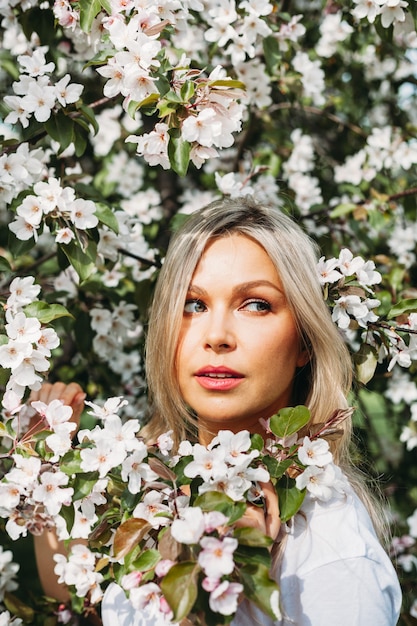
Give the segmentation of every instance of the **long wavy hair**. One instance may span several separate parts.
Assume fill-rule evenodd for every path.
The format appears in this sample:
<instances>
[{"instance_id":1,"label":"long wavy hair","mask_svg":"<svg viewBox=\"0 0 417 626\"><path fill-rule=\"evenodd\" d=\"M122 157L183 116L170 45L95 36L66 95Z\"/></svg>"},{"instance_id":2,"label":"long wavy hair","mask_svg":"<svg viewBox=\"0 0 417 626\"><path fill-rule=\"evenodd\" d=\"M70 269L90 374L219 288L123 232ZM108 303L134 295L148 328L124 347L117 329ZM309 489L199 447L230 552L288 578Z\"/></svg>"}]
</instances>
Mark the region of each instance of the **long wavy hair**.
<instances>
[{"instance_id":1,"label":"long wavy hair","mask_svg":"<svg viewBox=\"0 0 417 626\"><path fill-rule=\"evenodd\" d=\"M324 299L317 271L319 252L317 245L291 218L278 210L259 205L251 197L217 200L191 215L180 230L172 238L156 286L150 313L146 345L146 370L149 392L150 420L143 430L143 435L150 440L170 430L177 446L182 439L198 440L198 420L186 404L180 392L176 364L176 354L187 292L197 265L208 243L212 240L233 234L249 237L263 247L275 266L285 291L287 302L296 323L303 349L308 350L309 362L297 371L294 379L292 405L304 404L311 410L311 424L323 422L336 411L348 407L347 397L352 385L352 362L350 354L333 321ZM352 422L350 416L341 423L342 435L330 443L335 462L341 466L370 512L376 529L382 539L387 537L387 522L379 501L366 487L364 477L353 466L350 455Z\"/></svg>"},{"instance_id":2,"label":"long wavy hair","mask_svg":"<svg viewBox=\"0 0 417 626\"><path fill-rule=\"evenodd\" d=\"M304 404L310 408L313 422L320 422L327 418L336 410L347 406L346 397L351 385L352 366L349 353L332 320L327 306L324 301L317 271L318 251L315 244L292 219L278 210L260 206L249 198L218 200L192 215L172 239L156 287L150 314L146 348L146 371L149 388L152 416L148 429L154 436L171 429L176 443L183 438L196 436L196 421L181 397L176 369L176 352L186 296L195 269L209 241L231 234L237 234L251 238L263 247L275 266L284 287L288 305L293 315L303 347L309 354L309 363L297 371L294 382L293 404ZM338 440L334 450L339 462L343 461L345 446L350 434L349 419L344 425L346 435Z\"/></svg>"}]
</instances>

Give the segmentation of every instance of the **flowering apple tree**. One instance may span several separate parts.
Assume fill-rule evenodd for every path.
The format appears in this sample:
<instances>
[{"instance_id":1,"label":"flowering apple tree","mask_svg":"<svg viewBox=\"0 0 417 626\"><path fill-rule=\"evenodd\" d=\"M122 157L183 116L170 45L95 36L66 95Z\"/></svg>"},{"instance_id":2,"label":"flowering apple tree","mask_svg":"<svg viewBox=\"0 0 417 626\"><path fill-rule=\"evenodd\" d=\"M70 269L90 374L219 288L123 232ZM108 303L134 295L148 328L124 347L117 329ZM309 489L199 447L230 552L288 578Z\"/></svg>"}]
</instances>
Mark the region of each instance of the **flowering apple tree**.
<instances>
[{"instance_id":1,"label":"flowering apple tree","mask_svg":"<svg viewBox=\"0 0 417 626\"><path fill-rule=\"evenodd\" d=\"M140 480L121 457L93 469L94 459L81 461L81 449L65 471L65 455L75 454L71 446L72 428L64 409L56 407L46 415L44 435L31 431L30 413L21 409L30 391L47 379L80 382L93 402L122 397L118 428L130 442L146 411L146 389L143 370L143 336L154 283L170 234L194 210L222 195L237 197L249 194L279 210L289 212L320 245L323 255L316 269L333 318L351 351L357 382L352 400L357 437L357 464L380 478L389 501L393 524L392 556L398 568L404 591L403 624L417 620L417 492L417 363L416 86L417 6L414 0L118 0L1 0L1 38L0 274L2 313L0 324L0 377L3 417L0 467L3 484L21 484L17 494L10 488L0 510L6 546L0 554L0 623L47 623L74 619L62 610L56 616L46 601L28 600L16 587L18 565L12 559L24 522L9 516L19 498L32 497L31 533L75 499L74 526L82 529L82 515L94 520L113 467L118 467L133 496ZM95 429L100 418L95 409L81 418L87 450L106 445ZM97 487L81 495L78 484L67 486L72 473L99 473ZM233 602L234 593L215 587L209 591L218 602ZM62 563L57 565L67 585L76 568ZM224 539L219 531L204 529L208 541ZM38 471L42 454L55 471ZM32 475L30 487L12 478ZM94 580L100 588L100 570L92 569ZM34 436L39 456L31 456ZM26 454L17 459L17 442ZM125 455L143 454L132 448Z\"/></svg>"}]
</instances>

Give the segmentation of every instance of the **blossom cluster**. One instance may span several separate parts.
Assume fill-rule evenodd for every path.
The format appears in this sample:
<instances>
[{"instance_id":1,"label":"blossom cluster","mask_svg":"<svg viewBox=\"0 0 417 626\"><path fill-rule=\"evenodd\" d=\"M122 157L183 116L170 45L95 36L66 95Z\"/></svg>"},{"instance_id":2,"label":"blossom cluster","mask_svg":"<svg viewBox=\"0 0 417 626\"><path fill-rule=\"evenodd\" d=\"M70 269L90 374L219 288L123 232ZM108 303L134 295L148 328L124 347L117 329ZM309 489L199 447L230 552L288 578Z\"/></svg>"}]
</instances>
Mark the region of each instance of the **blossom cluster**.
<instances>
[{"instance_id":1,"label":"blossom cluster","mask_svg":"<svg viewBox=\"0 0 417 626\"><path fill-rule=\"evenodd\" d=\"M347 157L345 163L335 167L335 181L340 182L347 182L358 186L363 180L368 182L374 180L379 172L389 169L402 170L408 170L417 163L417 147L414 141L404 141L400 129L386 126L379 128L374 128L368 137L365 146L355 154Z\"/></svg>"},{"instance_id":2,"label":"blossom cluster","mask_svg":"<svg viewBox=\"0 0 417 626\"><path fill-rule=\"evenodd\" d=\"M25 314L24 307L36 301L41 287L35 284L34 278L29 276L25 278L15 277L9 287L10 294L5 305L5 327L6 335L1 336L2 341L0 347L0 366L11 371L2 404L13 414L27 387L31 389L39 388L45 373L50 368L48 359L51 355L51 351L59 345L59 338L54 329L42 325L37 316Z\"/></svg>"},{"instance_id":3,"label":"blossom cluster","mask_svg":"<svg viewBox=\"0 0 417 626\"><path fill-rule=\"evenodd\" d=\"M16 219L9 224L9 228L16 236L20 240L24 241L33 237L36 241L39 229L44 226L44 219L49 224L54 233L56 243L67 244L76 238L75 229L85 230L97 227L98 219L95 214L96 207L93 201L80 198L76 198L75 190L71 187L62 185L58 179L51 177L46 181L38 181L33 187L34 194L26 195L16 209Z\"/></svg>"},{"instance_id":4,"label":"blossom cluster","mask_svg":"<svg viewBox=\"0 0 417 626\"><path fill-rule=\"evenodd\" d=\"M395 364L408 368L417 360L417 313L409 312L404 322L388 324L381 321L380 317L373 311L381 305L381 301L373 297L374 293L370 286L381 284L382 276L375 268L375 263L371 260L366 261L360 256L354 256L349 249L343 248L337 258L326 259L322 256L318 264L319 279L324 288L326 297L332 309L332 318L339 328L354 344L355 334L358 329L362 330L362 340L375 351L375 364L389 358L387 372L391 371ZM399 316L408 309L398 312Z\"/></svg>"},{"instance_id":5,"label":"blossom cluster","mask_svg":"<svg viewBox=\"0 0 417 626\"><path fill-rule=\"evenodd\" d=\"M70 420L72 409L56 399L49 403L31 402L32 422L26 434L18 435L11 426L3 433L4 457L10 461L10 467L0 482L0 516L7 519L6 529L13 540L30 533L39 534L46 528L55 528L60 539L87 540L87 545L75 543L68 557L56 554L56 572L60 581L73 589L75 597L88 598L92 605L99 603L109 582L115 581L121 585L134 608L169 623L194 612L196 597L206 597L210 610L222 624L237 611L239 596L243 593L274 618L279 619L279 589L271 578L263 594L254 593L245 583L246 556L238 550L240 544L259 552L260 566L253 576L267 577L271 565L268 547L272 540L258 531L234 525L244 514L248 505L262 506L262 484L271 479L278 484L276 470L267 469L269 458L275 457L297 473L294 489L300 494L296 505L291 511L281 510L282 519L289 520L297 512L306 494L321 501L343 497L347 488L347 480L335 464L325 436L342 417L333 418L314 436L303 434L302 427L308 425L310 415L305 407L284 410L267 422L268 438L265 449L260 437L241 432L220 431L207 447L184 440L175 453L170 432L161 435L152 447L140 438L138 419L122 421L118 413L126 403L121 397L110 398L103 406L86 402L99 423L92 429L79 430L75 444L70 441L75 425ZM185 569L188 573L187 584L193 591L185 609L176 596L176 584ZM20 414L29 409L21 404L15 411ZM284 428L287 441L280 436Z\"/></svg>"},{"instance_id":6,"label":"blossom cluster","mask_svg":"<svg viewBox=\"0 0 417 626\"><path fill-rule=\"evenodd\" d=\"M352 14L359 19L367 18L366 19L373 24L377 16L381 16L381 23L384 28L387 28L393 24L405 21L405 14L404 9L410 4L405 0L354 0L355 6L352 11Z\"/></svg>"},{"instance_id":7,"label":"blossom cluster","mask_svg":"<svg viewBox=\"0 0 417 626\"><path fill-rule=\"evenodd\" d=\"M4 101L12 111L5 117L5 123L15 124L19 122L23 128L27 128L31 114L39 122L45 122L50 118L52 111L58 104L64 108L78 101L84 88L82 84L70 83L71 77L69 73L52 85L49 75L55 70L55 63L46 61L47 46L39 46L29 53L18 56L20 75L19 80L13 83L14 96L5 96Z\"/></svg>"}]
</instances>

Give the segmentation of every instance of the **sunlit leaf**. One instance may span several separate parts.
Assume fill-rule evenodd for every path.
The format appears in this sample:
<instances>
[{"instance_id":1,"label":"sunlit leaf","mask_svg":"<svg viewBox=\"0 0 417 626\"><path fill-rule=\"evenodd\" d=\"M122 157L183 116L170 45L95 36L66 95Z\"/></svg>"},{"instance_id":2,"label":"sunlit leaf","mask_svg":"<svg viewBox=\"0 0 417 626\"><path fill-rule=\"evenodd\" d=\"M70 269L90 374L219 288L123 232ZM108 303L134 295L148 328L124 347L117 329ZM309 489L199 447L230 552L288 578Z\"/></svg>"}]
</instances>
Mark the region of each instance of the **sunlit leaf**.
<instances>
[{"instance_id":1,"label":"sunlit leaf","mask_svg":"<svg viewBox=\"0 0 417 626\"><path fill-rule=\"evenodd\" d=\"M114 555L117 560L122 558L125 556L139 543L149 530L151 526L147 520L136 518L130 518L119 526L114 537Z\"/></svg>"},{"instance_id":2,"label":"sunlit leaf","mask_svg":"<svg viewBox=\"0 0 417 626\"><path fill-rule=\"evenodd\" d=\"M170 162L172 168L179 176L183 176L187 173L190 159L191 146L188 142L183 140L181 134L172 131L169 131L170 137L168 147L168 154Z\"/></svg>"},{"instance_id":3,"label":"sunlit leaf","mask_svg":"<svg viewBox=\"0 0 417 626\"><path fill-rule=\"evenodd\" d=\"M82 281L88 279L95 270L95 266L90 256L83 251L78 245L73 242L68 243L70 244L62 245L61 249L67 257Z\"/></svg>"},{"instance_id":4,"label":"sunlit leaf","mask_svg":"<svg viewBox=\"0 0 417 626\"><path fill-rule=\"evenodd\" d=\"M333 219L347 215L353 212L357 207L357 205L353 203L341 203L336 206L330 213L330 217Z\"/></svg>"},{"instance_id":5,"label":"sunlit leaf","mask_svg":"<svg viewBox=\"0 0 417 626\"><path fill-rule=\"evenodd\" d=\"M262 436L258 434L255 434L251 435L251 449L257 450L260 451L263 449L264 445L264 441Z\"/></svg>"},{"instance_id":6,"label":"sunlit leaf","mask_svg":"<svg viewBox=\"0 0 417 626\"><path fill-rule=\"evenodd\" d=\"M377 355L374 348L373 348L368 344L362 344L358 352L354 355L354 359L356 371L356 376L359 382L366 384L373 378L378 362Z\"/></svg>"},{"instance_id":7,"label":"sunlit leaf","mask_svg":"<svg viewBox=\"0 0 417 626\"><path fill-rule=\"evenodd\" d=\"M63 305L57 304L51 304L41 301L35 301L25 306L24 310L26 317L35 317L43 324L47 324L56 319L63 317L73 317Z\"/></svg>"},{"instance_id":8,"label":"sunlit leaf","mask_svg":"<svg viewBox=\"0 0 417 626\"><path fill-rule=\"evenodd\" d=\"M187 616L191 610L197 597L198 590L197 585L197 575L199 570L198 565L194 562L182 562L173 566L162 580L161 587L163 594L174 614L173 619L179 621Z\"/></svg>"},{"instance_id":9,"label":"sunlit leaf","mask_svg":"<svg viewBox=\"0 0 417 626\"><path fill-rule=\"evenodd\" d=\"M204 511L218 510L228 517L232 523L241 518L246 509L246 505L245 502L235 502L224 493L215 491L208 491L198 496L195 501L195 506L199 506Z\"/></svg>"},{"instance_id":10,"label":"sunlit leaf","mask_svg":"<svg viewBox=\"0 0 417 626\"><path fill-rule=\"evenodd\" d=\"M161 555L159 551L154 549L150 549L142 552L138 558L134 560L133 565L136 571L146 571L154 567L161 559Z\"/></svg>"},{"instance_id":11,"label":"sunlit leaf","mask_svg":"<svg viewBox=\"0 0 417 626\"><path fill-rule=\"evenodd\" d=\"M100 0L79 0L80 14L80 26L83 31L89 33L91 29L93 21L98 14L101 10L101 4Z\"/></svg>"},{"instance_id":12,"label":"sunlit leaf","mask_svg":"<svg viewBox=\"0 0 417 626\"><path fill-rule=\"evenodd\" d=\"M388 319L392 319L403 315L417 312L417 298L413 298L402 300L393 306L390 311L388 315Z\"/></svg>"},{"instance_id":13,"label":"sunlit leaf","mask_svg":"<svg viewBox=\"0 0 417 626\"><path fill-rule=\"evenodd\" d=\"M96 207L95 214L96 216L102 224L104 224L110 228L114 232L117 234L119 233L119 224L116 217L114 213L109 206L99 202L94 203Z\"/></svg>"},{"instance_id":14,"label":"sunlit leaf","mask_svg":"<svg viewBox=\"0 0 417 626\"><path fill-rule=\"evenodd\" d=\"M227 87L236 89L240 89L244 90L245 88L245 83L241 81L237 80L230 79L219 79L214 81L210 81L209 84L212 87Z\"/></svg>"},{"instance_id":15,"label":"sunlit leaf","mask_svg":"<svg viewBox=\"0 0 417 626\"><path fill-rule=\"evenodd\" d=\"M286 407L279 411L279 413L271 417L270 424L271 431L279 438L285 438L299 431L302 427L306 425L310 419L310 411L304 406L300 405L295 407Z\"/></svg>"}]
</instances>

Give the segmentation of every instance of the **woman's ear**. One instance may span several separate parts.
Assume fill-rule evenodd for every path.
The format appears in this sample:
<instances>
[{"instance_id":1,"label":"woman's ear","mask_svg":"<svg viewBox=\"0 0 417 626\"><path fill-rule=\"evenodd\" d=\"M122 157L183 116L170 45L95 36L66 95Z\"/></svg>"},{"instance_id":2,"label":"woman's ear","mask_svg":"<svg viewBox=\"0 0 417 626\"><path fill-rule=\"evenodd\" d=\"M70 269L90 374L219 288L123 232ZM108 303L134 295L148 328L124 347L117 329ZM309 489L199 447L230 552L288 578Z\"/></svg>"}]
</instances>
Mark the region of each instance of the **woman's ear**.
<instances>
[{"instance_id":1,"label":"woman's ear","mask_svg":"<svg viewBox=\"0 0 417 626\"><path fill-rule=\"evenodd\" d=\"M300 350L297 360L296 366L298 367L302 367L306 365L309 361L310 359L310 355L309 350L305 348L306 349Z\"/></svg>"}]
</instances>

